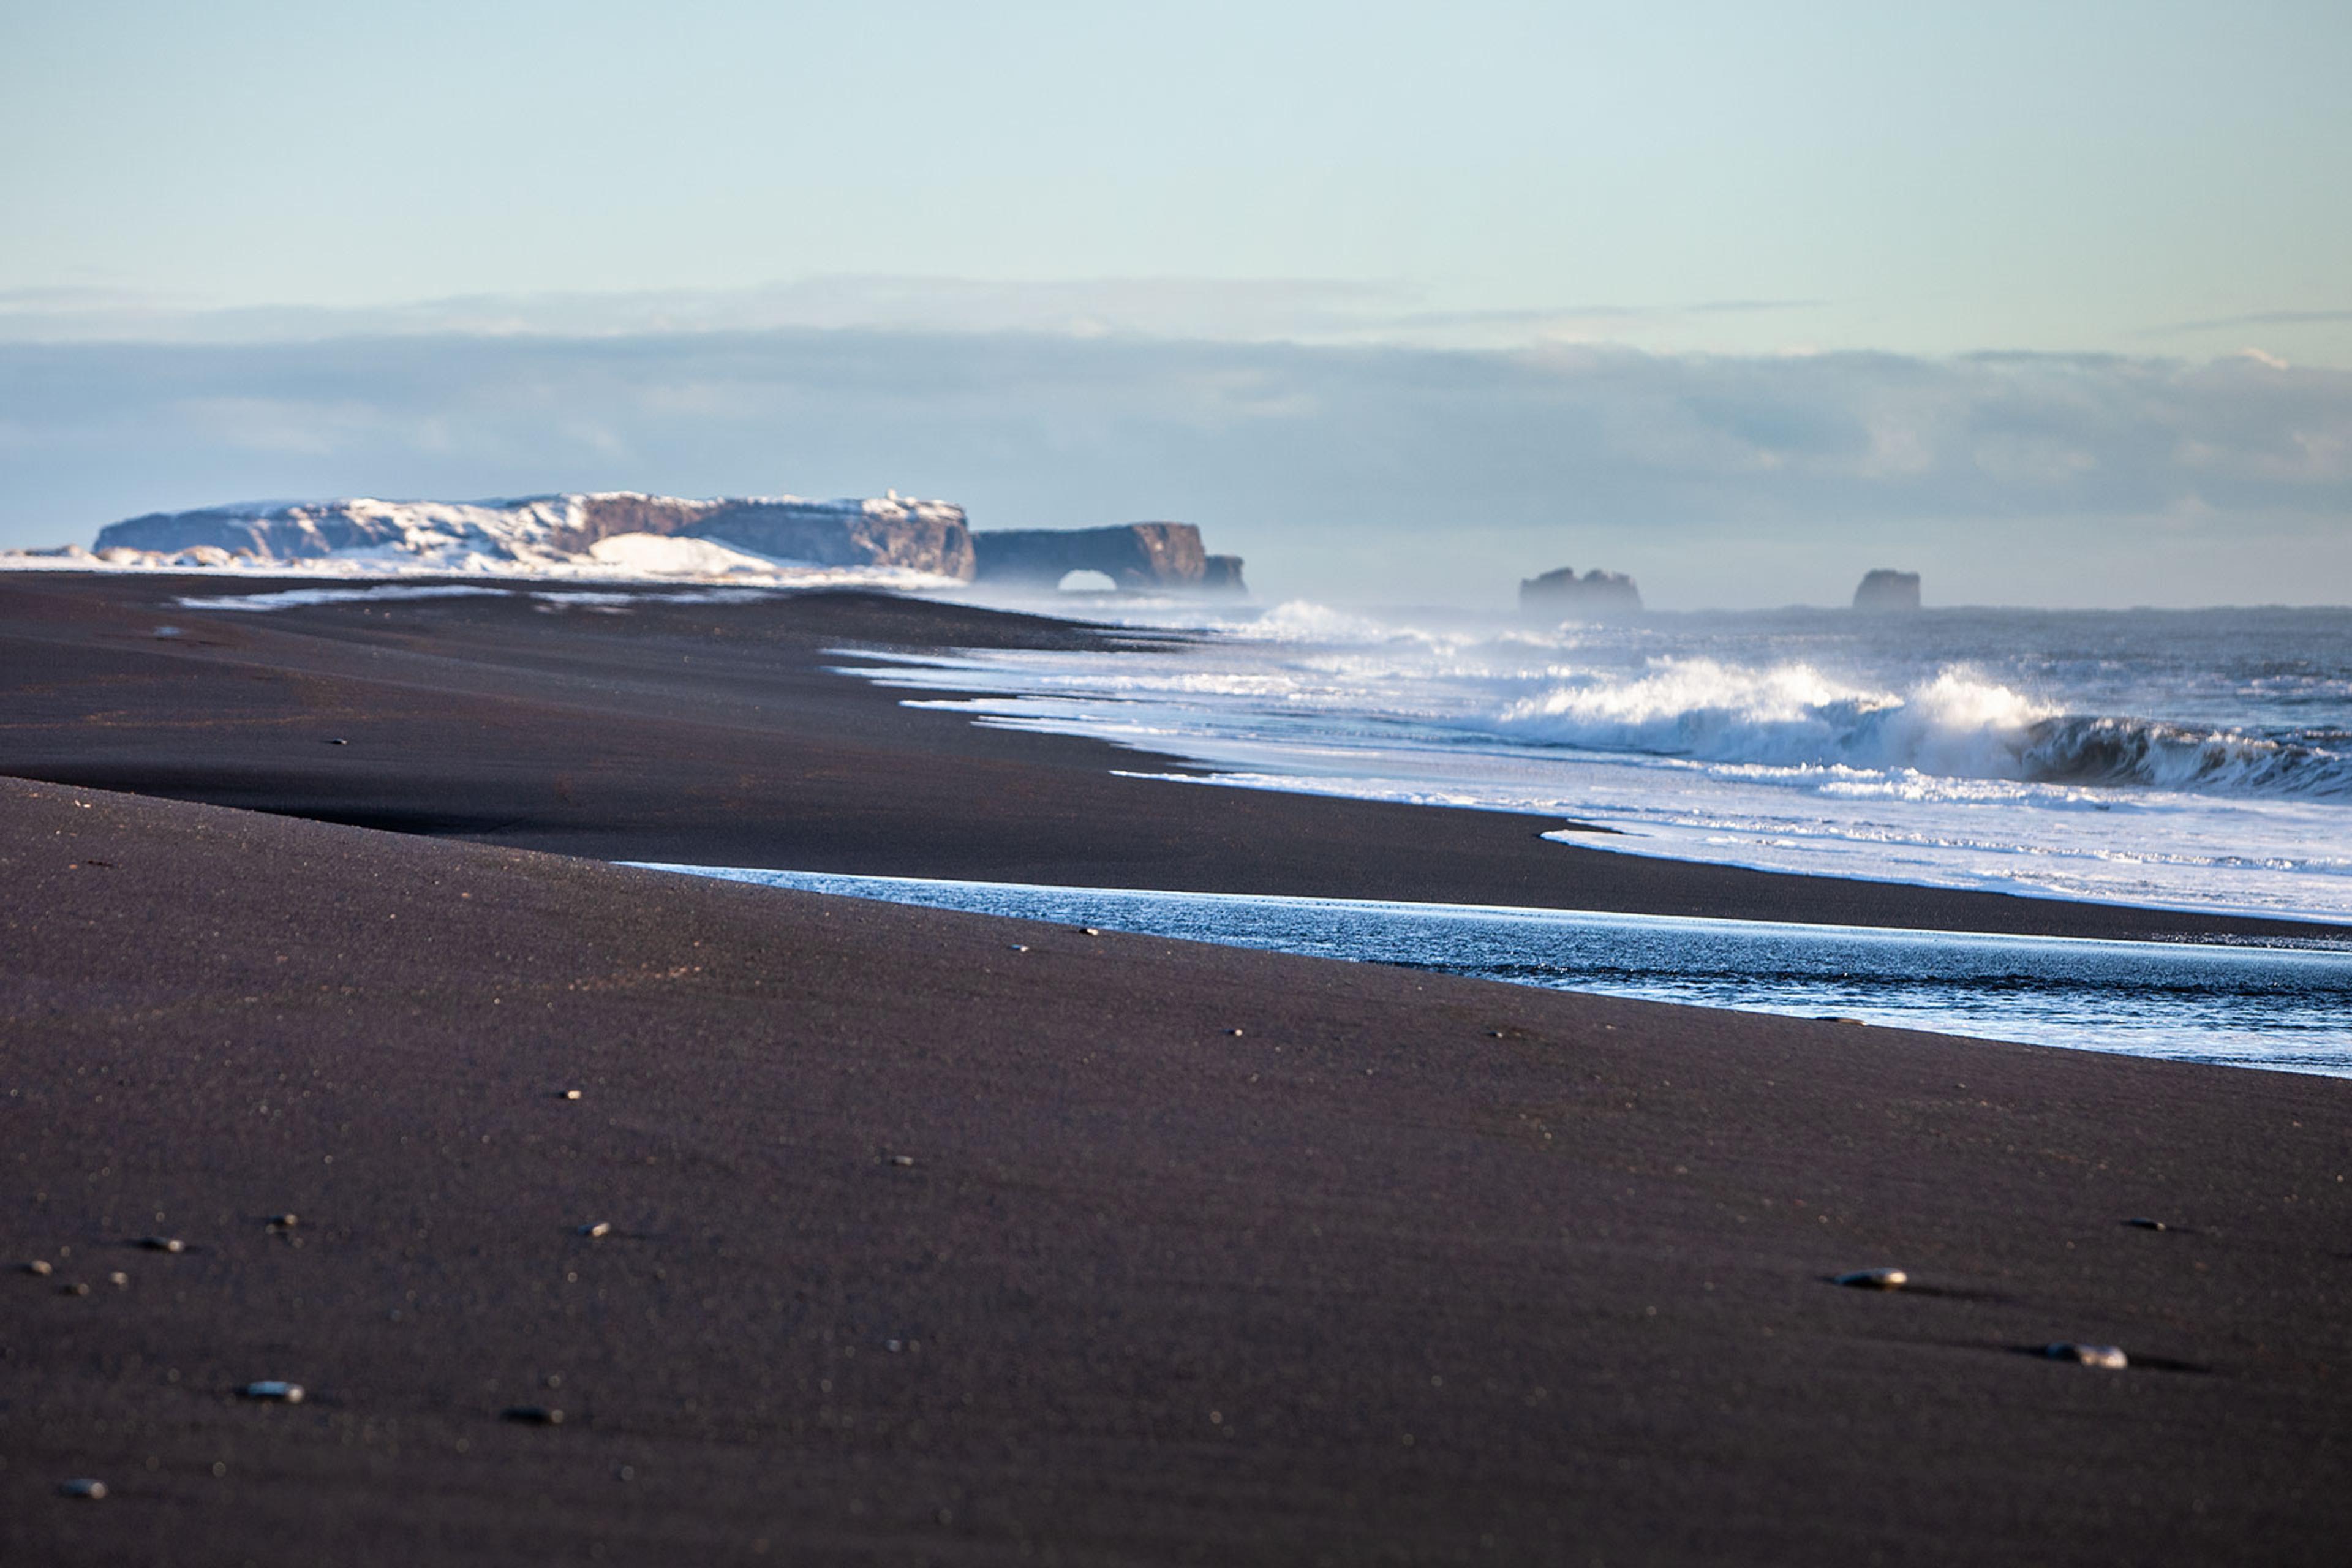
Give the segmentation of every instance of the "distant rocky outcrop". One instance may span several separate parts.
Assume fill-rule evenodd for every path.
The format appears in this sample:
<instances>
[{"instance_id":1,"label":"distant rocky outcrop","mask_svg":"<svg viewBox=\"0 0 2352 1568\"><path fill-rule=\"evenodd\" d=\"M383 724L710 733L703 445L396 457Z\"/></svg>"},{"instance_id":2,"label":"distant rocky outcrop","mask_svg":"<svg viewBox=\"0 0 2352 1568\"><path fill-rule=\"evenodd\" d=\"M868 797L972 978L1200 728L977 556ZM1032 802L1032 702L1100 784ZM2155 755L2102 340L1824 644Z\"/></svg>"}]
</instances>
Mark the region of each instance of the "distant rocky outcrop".
<instances>
[{"instance_id":1,"label":"distant rocky outcrop","mask_svg":"<svg viewBox=\"0 0 2352 1568\"><path fill-rule=\"evenodd\" d=\"M1203 572L1199 586L1206 592L1239 595L1247 592L1243 577L1244 558L1238 555L1211 553L1204 556Z\"/></svg>"},{"instance_id":2,"label":"distant rocky outcrop","mask_svg":"<svg viewBox=\"0 0 2352 1568\"><path fill-rule=\"evenodd\" d=\"M1244 593L1240 556L1208 554L1193 524L1149 522L1088 529L971 531L961 506L899 497L894 490L883 498L814 500L791 496L690 499L633 492L572 493L468 502L379 500L268 501L139 516L105 527L96 539L94 561L115 565L314 565L337 572L498 573L630 571L734 573L806 567L919 574L944 579L1056 586L1072 571L1101 572L1121 591L1180 589L1234 594Z\"/></svg>"},{"instance_id":3,"label":"distant rocky outcrop","mask_svg":"<svg viewBox=\"0 0 2352 1568\"><path fill-rule=\"evenodd\" d=\"M630 534L702 539L776 559L821 566L890 567L968 581L974 570L971 537L961 509L948 502L887 498L816 501L789 496L694 500L627 492L567 494L464 503L357 499L320 502L260 503L141 516L102 529L95 549L177 554L211 550L250 562L277 563L369 555L456 564L470 558L524 565L575 560L601 541Z\"/></svg>"},{"instance_id":4,"label":"distant rocky outcrop","mask_svg":"<svg viewBox=\"0 0 2352 1568\"><path fill-rule=\"evenodd\" d=\"M1915 611L1921 607L1921 579L1919 574L1889 569L1874 569L1865 574L1855 592L1852 606L1856 610L1875 612Z\"/></svg>"},{"instance_id":5,"label":"distant rocky outcrop","mask_svg":"<svg viewBox=\"0 0 2352 1568\"><path fill-rule=\"evenodd\" d=\"M1643 606L1636 584L1629 575L1594 569L1579 577L1572 567L1562 567L1520 582L1519 603L1522 613L1562 618L1605 618L1640 613Z\"/></svg>"},{"instance_id":6,"label":"distant rocky outcrop","mask_svg":"<svg viewBox=\"0 0 2352 1568\"><path fill-rule=\"evenodd\" d=\"M1088 529L981 531L971 535L979 582L1055 587L1072 571L1091 571L1106 574L1122 590L1180 588L1235 593L1244 592L1241 557L1206 554L1196 525L1174 522L1144 522Z\"/></svg>"}]
</instances>

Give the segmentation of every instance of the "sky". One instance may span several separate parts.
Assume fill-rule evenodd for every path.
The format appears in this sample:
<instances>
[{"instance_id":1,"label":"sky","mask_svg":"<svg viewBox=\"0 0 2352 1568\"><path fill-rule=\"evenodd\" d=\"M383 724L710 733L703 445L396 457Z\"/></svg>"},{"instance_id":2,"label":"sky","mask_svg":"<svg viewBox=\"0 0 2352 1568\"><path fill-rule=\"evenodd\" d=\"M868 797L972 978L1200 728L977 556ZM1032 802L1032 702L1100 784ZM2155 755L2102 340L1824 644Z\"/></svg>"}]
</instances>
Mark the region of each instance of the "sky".
<instances>
[{"instance_id":1,"label":"sky","mask_svg":"<svg viewBox=\"0 0 2352 1568\"><path fill-rule=\"evenodd\" d=\"M1917 566L1932 599L2046 603L2352 602L2352 11L2338 4L1622 5L45 5L0 4L0 546L58 544L128 513L266 496L474 496L580 489L942 495L985 528L1182 517L1250 560L1262 590L1486 602L1554 564L1631 569L1662 605L1838 601L1867 565Z\"/></svg>"}]
</instances>

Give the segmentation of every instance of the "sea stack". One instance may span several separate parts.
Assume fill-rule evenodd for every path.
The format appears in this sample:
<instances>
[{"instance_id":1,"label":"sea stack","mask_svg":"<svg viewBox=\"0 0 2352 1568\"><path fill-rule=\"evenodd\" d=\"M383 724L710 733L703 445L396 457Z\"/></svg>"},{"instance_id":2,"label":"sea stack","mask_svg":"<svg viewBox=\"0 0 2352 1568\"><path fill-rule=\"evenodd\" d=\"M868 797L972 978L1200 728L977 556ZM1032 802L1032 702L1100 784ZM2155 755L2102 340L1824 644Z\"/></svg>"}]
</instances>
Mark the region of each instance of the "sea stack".
<instances>
[{"instance_id":1,"label":"sea stack","mask_svg":"<svg viewBox=\"0 0 2352 1568\"><path fill-rule=\"evenodd\" d=\"M1921 606L1919 574L1889 569L1874 569L1865 574L1855 592L1852 606L1856 610L1876 612L1917 611Z\"/></svg>"},{"instance_id":2,"label":"sea stack","mask_svg":"<svg viewBox=\"0 0 2352 1568\"><path fill-rule=\"evenodd\" d=\"M977 580L1052 587L1072 571L1093 571L1108 575L1121 591L1183 589L1228 594L1245 593L1240 556L1207 554L1195 524L1158 521L1076 530L1010 530L977 531L972 536Z\"/></svg>"},{"instance_id":3,"label":"sea stack","mask_svg":"<svg viewBox=\"0 0 2352 1568\"><path fill-rule=\"evenodd\" d=\"M1594 569L1579 577L1572 567L1562 567L1520 582L1519 604L1522 614L1557 618L1599 619L1639 614L1643 606L1637 586L1630 575Z\"/></svg>"}]
</instances>

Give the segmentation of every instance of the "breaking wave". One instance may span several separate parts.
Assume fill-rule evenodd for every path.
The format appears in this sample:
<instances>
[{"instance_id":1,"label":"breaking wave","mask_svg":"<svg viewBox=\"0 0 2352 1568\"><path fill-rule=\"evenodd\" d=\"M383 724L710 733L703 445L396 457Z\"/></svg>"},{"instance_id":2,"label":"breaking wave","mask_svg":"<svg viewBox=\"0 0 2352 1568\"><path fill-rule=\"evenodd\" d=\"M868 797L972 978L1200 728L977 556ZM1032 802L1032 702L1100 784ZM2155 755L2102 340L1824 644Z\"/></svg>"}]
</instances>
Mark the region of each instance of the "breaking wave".
<instances>
[{"instance_id":1,"label":"breaking wave","mask_svg":"<svg viewBox=\"0 0 2352 1568\"><path fill-rule=\"evenodd\" d=\"M1958 666L1903 692L1845 685L1804 663L1750 668L1704 658L1660 658L1639 675L1578 673L1507 705L1491 721L1491 732L1519 741L1768 767L1906 771L1937 776L2085 785L2136 786L2238 795L2352 796L2352 748L2131 718L2072 715Z\"/></svg>"},{"instance_id":2,"label":"breaking wave","mask_svg":"<svg viewBox=\"0 0 2352 1568\"><path fill-rule=\"evenodd\" d=\"M2240 795L2287 795L2311 798L2352 797L2352 752L2302 742L2271 740L2233 731L2201 731L2168 723L2114 718L2064 718L2038 724L2023 753L2027 777L2035 782L2137 784L2188 791Z\"/></svg>"}]
</instances>

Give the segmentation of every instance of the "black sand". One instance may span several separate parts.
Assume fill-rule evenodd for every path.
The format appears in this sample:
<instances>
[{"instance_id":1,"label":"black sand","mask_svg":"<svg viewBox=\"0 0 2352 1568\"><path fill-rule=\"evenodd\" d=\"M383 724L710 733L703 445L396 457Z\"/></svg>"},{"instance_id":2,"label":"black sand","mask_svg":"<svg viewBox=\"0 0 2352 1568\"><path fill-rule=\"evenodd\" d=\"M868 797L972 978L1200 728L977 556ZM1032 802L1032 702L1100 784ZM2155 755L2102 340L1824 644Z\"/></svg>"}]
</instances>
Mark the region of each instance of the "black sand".
<instances>
[{"instance_id":1,"label":"black sand","mask_svg":"<svg viewBox=\"0 0 2352 1568\"><path fill-rule=\"evenodd\" d=\"M0 784L0 1230L54 1275L0 1274L0 1563L822 1562L2337 1562L2352 1527L2346 1376L2352 1265L2352 1084L1613 1001L703 882L520 851L36 782ZM627 632L634 661L565 640L575 610L475 635L443 623L362 635L265 618L163 640L121 588L6 587L5 765L298 810L420 814L446 833L683 859L985 874L866 859L931 808L1006 865L1118 867L1113 833L1049 832L1097 789L1103 752L875 704L780 635L730 650L700 706L650 675L668 632ZM1528 819L1421 812L1458 887L1636 888L1655 863L1527 843ZM1182 801L1137 826L1136 882L1241 874L1214 847L1219 808L1283 800L1162 784L1115 798ZM2067 905L1671 875L1662 900L1747 887L1811 908L2123 919ZM1324 833L1326 891L1423 874L1370 854L1381 819L1315 801L1251 823ZM464 689L472 635L607 719L559 722L557 700ZM2027 1353L2054 1339L2120 1343L2136 1364L2104 1373ZM1841 1269L1906 1267L1921 1289L1884 1295L1829 1284ZM304 1383L296 1408L236 1399L258 1377ZM515 1405L562 1407L560 1427L500 1420ZM107 1481L102 1503L54 1495L76 1475ZM186 1239L179 1256L129 1246L152 1232Z\"/></svg>"}]
</instances>

